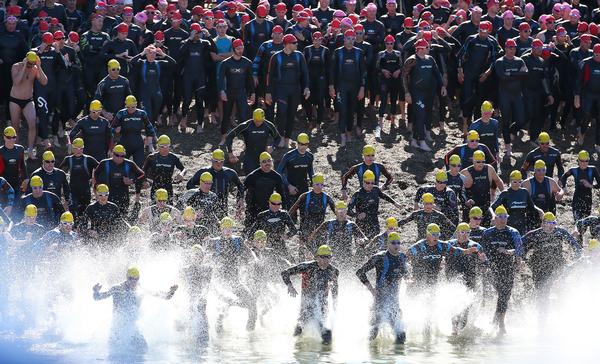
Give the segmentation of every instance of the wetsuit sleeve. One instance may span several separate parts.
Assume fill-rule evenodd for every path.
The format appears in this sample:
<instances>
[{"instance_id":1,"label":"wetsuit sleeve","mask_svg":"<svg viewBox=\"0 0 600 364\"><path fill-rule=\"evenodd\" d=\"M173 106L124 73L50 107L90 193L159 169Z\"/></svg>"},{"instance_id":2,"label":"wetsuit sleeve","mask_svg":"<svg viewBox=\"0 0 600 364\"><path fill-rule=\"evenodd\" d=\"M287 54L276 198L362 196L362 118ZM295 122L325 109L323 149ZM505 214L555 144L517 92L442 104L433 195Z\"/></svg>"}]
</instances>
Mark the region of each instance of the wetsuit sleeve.
<instances>
[{"instance_id":1,"label":"wetsuit sleeve","mask_svg":"<svg viewBox=\"0 0 600 364\"><path fill-rule=\"evenodd\" d=\"M521 236L518 231L519 230L513 229L512 228L511 232L515 249L515 256L521 257L523 254L523 249Z\"/></svg>"},{"instance_id":2,"label":"wetsuit sleeve","mask_svg":"<svg viewBox=\"0 0 600 364\"><path fill-rule=\"evenodd\" d=\"M525 255L533 248L532 244L534 244L537 239L537 231L533 230L534 231L530 231L523 236L522 239L522 244L523 254Z\"/></svg>"},{"instance_id":3,"label":"wetsuit sleeve","mask_svg":"<svg viewBox=\"0 0 600 364\"><path fill-rule=\"evenodd\" d=\"M386 181L381 188L382 189L387 189L394 179L392 175L387 169L384 165L380 165L380 168L381 174L385 176L386 177Z\"/></svg>"},{"instance_id":4,"label":"wetsuit sleeve","mask_svg":"<svg viewBox=\"0 0 600 364\"><path fill-rule=\"evenodd\" d=\"M10 224L11 226L12 220L6 214L3 209L0 209L0 219L1 217L4 222L4 225L9 227L9 229L7 229L7 231L10 229Z\"/></svg>"},{"instance_id":5,"label":"wetsuit sleeve","mask_svg":"<svg viewBox=\"0 0 600 364\"><path fill-rule=\"evenodd\" d=\"M358 167L360 165L353 165L342 177L342 190L347 188L347 183L350 178L357 173Z\"/></svg>"},{"instance_id":6,"label":"wetsuit sleeve","mask_svg":"<svg viewBox=\"0 0 600 364\"><path fill-rule=\"evenodd\" d=\"M405 218L398 221L398 225L401 226L402 226L414 220L415 216L416 216L414 211L410 215Z\"/></svg>"},{"instance_id":7,"label":"wetsuit sleeve","mask_svg":"<svg viewBox=\"0 0 600 364\"><path fill-rule=\"evenodd\" d=\"M600 173L599 173L597 168L595 167L591 167L589 168L593 168L593 172L592 179L596 181L596 182L597 183L592 186L596 189L600 189Z\"/></svg>"},{"instance_id":8,"label":"wetsuit sleeve","mask_svg":"<svg viewBox=\"0 0 600 364\"><path fill-rule=\"evenodd\" d=\"M277 128L272 122L266 121L267 125L269 129L269 132L274 142L277 140L278 140L282 137L281 136Z\"/></svg>"},{"instance_id":9,"label":"wetsuit sleeve","mask_svg":"<svg viewBox=\"0 0 600 364\"><path fill-rule=\"evenodd\" d=\"M396 204L396 201L390 196L384 192L380 189L378 189L378 193L380 198L384 200L393 204Z\"/></svg>"},{"instance_id":10,"label":"wetsuit sleeve","mask_svg":"<svg viewBox=\"0 0 600 364\"><path fill-rule=\"evenodd\" d=\"M564 167L562 162L562 158L560 153L558 153L556 159L556 164L558 176L558 178L561 178L564 173Z\"/></svg>"},{"instance_id":11,"label":"wetsuit sleeve","mask_svg":"<svg viewBox=\"0 0 600 364\"><path fill-rule=\"evenodd\" d=\"M75 125L72 129L69 134L69 138L72 142L75 139L81 130L81 126L80 123L82 119L80 119Z\"/></svg>"},{"instance_id":12,"label":"wetsuit sleeve","mask_svg":"<svg viewBox=\"0 0 600 364\"><path fill-rule=\"evenodd\" d=\"M142 120L144 124L146 136L151 136L156 139L157 137L156 130L154 126L150 120L147 113L145 111L143 114Z\"/></svg>"},{"instance_id":13,"label":"wetsuit sleeve","mask_svg":"<svg viewBox=\"0 0 600 364\"><path fill-rule=\"evenodd\" d=\"M255 93L254 81L252 75L252 63L248 61L246 68L247 68L245 73L246 77L245 87L249 95Z\"/></svg>"},{"instance_id":14,"label":"wetsuit sleeve","mask_svg":"<svg viewBox=\"0 0 600 364\"><path fill-rule=\"evenodd\" d=\"M560 178L561 185L563 188L566 187L566 183L568 178L572 175L572 171L570 168L567 172L563 173L563 174Z\"/></svg>"},{"instance_id":15,"label":"wetsuit sleeve","mask_svg":"<svg viewBox=\"0 0 600 364\"><path fill-rule=\"evenodd\" d=\"M293 275L295 275L303 273L307 271L309 267L309 264L305 262L298 264L285 270L281 273L282 278L285 284L287 285L291 284L291 279L289 278Z\"/></svg>"},{"instance_id":16,"label":"wetsuit sleeve","mask_svg":"<svg viewBox=\"0 0 600 364\"><path fill-rule=\"evenodd\" d=\"M269 61L267 77L266 84L266 93L271 94L272 94L273 88L273 84L275 81L275 70L277 66L277 53L274 53L276 54L272 55Z\"/></svg>"},{"instance_id":17,"label":"wetsuit sleeve","mask_svg":"<svg viewBox=\"0 0 600 364\"><path fill-rule=\"evenodd\" d=\"M241 181L238 174L233 171L231 171L232 177L230 181L231 182L236 185L237 191L236 197L238 201L242 200L244 196L245 188L244 184Z\"/></svg>"},{"instance_id":18,"label":"wetsuit sleeve","mask_svg":"<svg viewBox=\"0 0 600 364\"><path fill-rule=\"evenodd\" d=\"M265 48L266 43L262 43L259 47L256 54L252 64L252 76L254 76L258 77L260 68L261 62Z\"/></svg>"},{"instance_id":19,"label":"wetsuit sleeve","mask_svg":"<svg viewBox=\"0 0 600 364\"><path fill-rule=\"evenodd\" d=\"M104 84L106 84L102 81L100 81L97 86L94 97L95 99L100 101L103 102L104 88Z\"/></svg>"},{"instance_id":20,"label":"wetsuit sleeve","mask_svg":"<svg viewBox=\"0 0 600 364\"><path fill-rule=\"evenodd\" d=\"M335 80L337 77L337 67L338 62L337 60L339 55L337 54L340 53L336 50L335 49L332 53L331 60L329 64L329 86L334 88L335 84Z\"/></svg>"},{"instance_id":21,"label":"wetsuit sleeve","mask_svg":"<svg viewBox=\"0 0 600 364\"><path fill-rule=\"evenodd\" d=\"M598 217L592 216L588 216L588 217L581 219L576 222L576 227L580 235L582 235L586 233L588 227L596 223L598 219Z\"/></svg>"},{"instance_id":22,"label":"wetsuit sleeve","mask_svg":"<svg viewBox=\"0 0 600 364\"><path fill-rule=\"evenodd\" d=\"M356 271L356 274L360 281L365 285L370 284L367 274L370 270L374 269L379 258L379 255L375 255L371 257Z\"/></svg>"},{"instance_id":23,"label":"wetsuit sleeve","mask_svg":"<svg viewBox=\"0 0 600 364\"><path fill-rule=\"evenodd\" d=\"M566 230L562 228L559 231L559 232L562 238L568 242L576 253L578 255L582 254L581 253L582 248L578 241Z\"/></svg>"},{"instance_id":24,"label":"wetsuit sleeve","mask_svg":"<svg viewBox=\"0 0 600 364\"><path fill-rule=\"evenodd\" d=\"M221 147L225 149L226 152L231 153L232 151L232 146L234 138L235 138L242 133L248 128L248 122L245 122L240 124L228 132L227 136L226 137L225 144L221 146Z\"/></svg>"},{"instance_id":25,"label":"wetsuit sleeve","mask_svg":"<svg viewBox=\"0 0 600 364\"><path fill-rule=\"evenodd\" d=\"M526 157L521 167L521 172L524 177L526 177L528 174L529 169L534 162L533 160L532 162L533 156L532 158L533 153L531 152L529 152Z\"/></svg>"},{"instance_id":26,"label":"wetsuit sleeve","mask_svg":"<svg viewBox=\"0 0 600 364\"><path fill-rule=\"evenodd\" d=\"M142 168L147 178L152 179L154 179L155 173L154 174L155 168L155 161L154 154L149 154L144 161Z\"/></svg>"},{"instance_id":27,"label":"wetsuit sleeve","mask_svg":"<svg viewBox=\"0 0 600 364\"><path fill-rule=\"evenodd\" d=\"M298 230L295 225L289 214L290 213L287 213L285 219L285 225L289 228L288 237L291 237L297 234L298 232Z\"/></svg>"},{"instance_id":28,"label":"wetsuit sleeve","mask_svg":"<svg viewBox=\"0 0 600 364\"><path fill-rule=\"evenodd\" d=\"M502 191L498 197L496 199L490 206L492 210L495 210L498 206L502 205L505 199L505 195L506 195L505 191Z\"/></svg>"},{"instance_id":29,"label":"wetsuit sleeve","mask_svg":"<svg viewBox=\"0 0 600 364\"><path fill-rule=\"evenodd\" d=\"M367 70L366 58L364 54L363 57L360 57L359 65L360 81L360 86L364 88L366 84Z\"/></svg>"},{"instance_id":30,"label":"wetsuit sleeve","mask_svg":"<svg viewBox=\"0 0 600 364\"><path fill-rule=\"evenodd\" d=\"M285 186L288 187L289 185L285 171L286 171L286 166L290 158L291 153L286 153L281 160L277 168L277 172L282 176Z\"/></svg>"},{"instance_id":31,"label":"wetsuit sleeve","mask_svg":"<svg viewBox=\"0 0 600 364\"><path fill-rule=\"evenodd\" d=\"M360 193L360 189L359 191L355 192L352 197L350 202L348 205L347 212L348 216L352 216L353 217L357 215L357 214L355 210L356 207L358 202L358 194Z\"/></svg>"},{"instance_id":32,"label":"wetsuit sleeve","mask_svg":"<svg viewBox=\"0 0 600 364\"><path fill-rule=\"evenodd\" d=\"M72 157L69 156L65 156L58 167L60 169L66 172L69 172L69 164L68 160Z\"/></svg>"},{"instance_id":33,"label":"wetsuit sleeve","mask_svg":"<svg viewBox=\"0 0 600 364\"><path fill-rule=\"evenodd\" d=\"M7 206L13 206L14 204L14 200L15 194L14 190L8 181L1 177L0 178L0 187L2 191L2 192L6 193L7 202ZM0 209L0 210L3 214L3 209Z\"/></svg>"},{"instance_id":34,"label":"wetsuit sleeve","mask_svg":"<svg viewBox=\"0 0 600 364\"><path fill-rule=\"evenodd\" d=\"M113 132L111 128L110 127L106 127L105 130L105 139L106 149L107 151L111 151L113 146Z\"/></svg>"},{"instance_id":35,"label":"wetsuit sleeve","mask_svg":"<svg viewBox=\"0 0 600 364\"><path fill-rule=\"evenodd\" d=\"M71 198L71 194L70 185L67 178L66 173L63 172L62 177L62 185L63 193L65 201L70 202Z\"/></svg>"},{"instance_id":36,"label":"wetsuit sleeve","mask_svg":"<svg viewBox=\"0 0 600 364\"><path fill-rule=\"evenodd\" d=\"M356 224L357 223L352 222L352 232L355 239L359 239L365 242L369 241L368 240L361 228Z\"/></svg>"},{"instance_id":37,"label":"wetsuit sleeve","mask_svg":"<svg viewBox=\"0 0 600 364\"><path fill-rule=\"evenodd\" d=\"M25 161L25 157L23 152L22 151L19 155L17 163L17 169L20 182L28 178L27 167ZM20 188L20 186L15 186L15 188Z\"/></svg>"},{"instance_id":38,"label":"wetsuit sleeve","mask_svg":"<svg viewBox=\"0 0 600 364\"><path fill-rule=\"evenodd\" d=\"M416 64L416 60L414 57L410 57L405 61L402 74L402 78L404 90L405 95L406 94L410 94L410 88L409 90L410 82L410 74L412 70Z\"/></svg>"},{"instance_id":39,"label":"wetsuit sleeve","mask_svg":"<svg viewBox=\"0 0 600 364\"><path fill-rule=\"evenodd\" d=\"M306 60L303 55L299 57L300 63L299 68L300 66L301 74L301 81L302 89L308 88L309 86L309 73L307 65Z\"/></svg>"},{"instance_id":40,"label":"wetsuit sleeve","mask_svg":"<svg viewBox=\"0 0 600 364\"><path fill-rule=\"evenodd\" d=\"M299 206L303 206L305 202L306 196L309 192L305 192L301 194L296 201L290 208L288 211L289 214L292 215L301 207Z\"/></svg>"},{"instance_id":41,"label":"wetsuit sleeve","mask_svg":"<svg viewBox=\"0 0 600 364\"><path fill-rule=\"evenodd\" d=\"M225 92L226 90L227 71L229 66L229 59L227 59L222 62L219 68L219 74L217 78L218 82L218 89L219 93L221 92Z\"/></svg>"},{"instance_id":42,"label":"wetsuit sleeve","mask_svg":"<svg viewBox=\"0 0 600 364\"><path fill-rule=\"evenodd\" d=\"M94 291L93 296L94 300L102 300L110 297L115 294L118 290L117 286L110 288L108 291L104 292Z\"/></svg>"},{"instance_id":43,"label":"wetsuit sleeve","mask_svg":"<svg viewBox=\"0 0 600 364\"><path fill-rule=\"evenodd\" d=\"M134 174L135 178L135 189L136 193L140 193L145 178L145 174L143 170L132 161L128 162L131 163L132 170Z\"/></svg>"}]
</instances>

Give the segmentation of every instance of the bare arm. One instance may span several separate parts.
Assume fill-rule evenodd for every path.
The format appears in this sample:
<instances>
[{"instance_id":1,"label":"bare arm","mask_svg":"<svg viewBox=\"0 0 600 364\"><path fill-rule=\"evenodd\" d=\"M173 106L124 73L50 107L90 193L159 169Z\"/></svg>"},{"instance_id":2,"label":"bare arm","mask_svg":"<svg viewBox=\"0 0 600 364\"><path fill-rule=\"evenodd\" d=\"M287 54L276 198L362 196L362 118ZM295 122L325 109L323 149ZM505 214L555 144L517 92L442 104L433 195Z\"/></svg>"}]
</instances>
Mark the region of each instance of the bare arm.
<instances>
[{"instance_id":1,"label":"bare arm","mask_svg":"<svg viewBox=\"0 0 600 364\"><path fill-rule=\"evenodd\" d=\"M17 63L12 66L11 73L13 84L19 84L24 81L25 75L26 67L24 64L19 70L19 63Z\"/></svg>"}]
</instances>

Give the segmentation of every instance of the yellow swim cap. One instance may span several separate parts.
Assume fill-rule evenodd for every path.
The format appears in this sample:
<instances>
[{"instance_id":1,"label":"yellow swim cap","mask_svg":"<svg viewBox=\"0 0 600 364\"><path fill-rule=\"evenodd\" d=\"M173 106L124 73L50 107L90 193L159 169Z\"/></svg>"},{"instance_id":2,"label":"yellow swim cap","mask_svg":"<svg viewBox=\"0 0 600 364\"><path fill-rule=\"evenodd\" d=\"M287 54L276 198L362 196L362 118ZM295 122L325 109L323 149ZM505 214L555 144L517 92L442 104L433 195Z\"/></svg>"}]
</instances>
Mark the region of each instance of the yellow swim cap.
<instances>
[{"instance_id":1,"label":"yellow swim cap","mask_svg":"<svg viewBox=\"0 0 600 364\"><path fill-rule=\"evenodd\" d=\"M72 223L74 222L74 218L72 213L68 211L62 214L60 218L60 222L68 223Z\"/></svg>"},{"instance_id":2,"label":"yellow swim cap","mask_svg":"<svg viewBox=\"0 0 600 364\"><path fill-rule=\"evenodd\" d=\"M510 180L522 180L522 175L520 171L518 170L513 170L510 174Z\"/></svg>"},{"instance_id":3,"label":"yellow swim cap","mask_svg":"<svg viewBox=\"0 0 600 364\"><path fill-rule=\"evenodd\" d=\"M220 228L223 229L229 228L233 228L235 224L233 220L229 217L225 217L221 219L220 224Z\"/></svg>"},{"instance_id":4,"label":"yellow swim cap","mask_svg":"<svg viewBox=\"0 0 600 364\"><path fill-rule=\"evenodd\" d=\"M455 155L450 156L449 160L449 164L456 165L461 165L461 159L459 155L453 154Z\"/></svg>"},{"instance_id":5,"label":"yellow swim cap","mask_svg":"<svg viewBox=\"0 0 600 364\"><path fill-rule=\"evenodd\" d=\"M437 182L447 182L448 178L447 176L447 172L444 170L438 170L435 175L435 178Z\"/></svg>"},{"instance_id":6,"label":"yellow swim cap","mask_svg":"<svg viewBox=\"0 0 600 364\"><path fill-rule=\"evenodd\" d=\"M483 102L481 106L481 112L489 112L493 111L493 106L491 102L486 100L486 101Z\"/></svg>"},{"instance_id":7,"label":"yellow swim cap","mask_svg":"<svg viewBox=\"0 0 600 364\"><path fill-rule=\"evenodd\" d=\"M120 69L120 64L117 59L112 59L108 61L107 65L108 69Z\"/></svg>"},{"instance_id":8,"label":"yellow swim cap","mask_svg":"<svg viewBox=\"0 0 600 364\"><path fill-rule=\"evenodd\" d=\"M272 203L281 203L282 199L282 197L279 193L275 192L274 192L270 195L269 202Z\"/></svg>"},{"instance_id":9,"label":"yellow swim cap","mask_svg":"<svg viewBox=\"0 0 600 364\"><path fill-rule=\"evenodd\" d=\"M128 235L137 235L142 233L142 231L140 227L133 225L135 226L131 226L128 231Z\"/></svg>"},{"instance_id":10,"label":"yellow swim cap","mask_svg":"<svg viewBox=\"0 0 600 364\"><path fill-rule=\"evenodd\" d=\"M34 52L32 51L28 51L26 55L26 58L28 62L33 64L38 62L37 61L39 60L39 56Z\"/></svg>"},{"instance_id":11,"label":"yellow swim cap","mask_svg":"<svg viewBox=\"0 0 600 364\"><path fill-rule=\"evenodd\" d=\"M108 185L104 184L98 184L96 187L96 192L99 193L109 193L109 189Z\"/></svg>"},{"instance_id":12,"label":"yellow swim cap","mask_svg":"<svg viewBox=\"0 0 600 364\"><path fill-rule=\"evenodd\" d=\"M263 230L258 230L256 231L255 231L253 239L256 240L265 240L267 239L267 235L265 231Z\"/></svg>"},{"instance_id":13,"label":"yellow swim cap","mask_svg":"<svg viewBox=\"0 0 600 364\"><path fill-rule=\"evenodd\" d=\"M422 203L428 204L429 203L434 203L435 200L433 194L430 193L426 193L422 195L421 199Z\"/></svg>"},{"instance_id":14,"label":"yellow swim cap","mask_svg":"<svg viewBox=\"0 0 600 364\"><path fill-rule=\"evenodd\" d=\"M471 229L470 228L469 224L462 222L463 223L459 223L456 229L456 231L461 232L470 232Z\"/></svg>"},{"instance_id":15,"label":"yellow swim cap","mask_svg":"<svg viewBox=\"0 0 600 364\"><path fill-rule=\"evenodd\" d=\"M200 177L200 181L206 183L212 183L213 181L213 177L211 173L209 172L203 172Z\"/></svg>"},{"instance_id":16,"label":"yellow swim cap","mask_svg":"<svg viewBox=\"0 0 600 364\"><path fill-rule=\"evenodd\" d=\"M261 162L269 160L273 160L272 159L271 155L267 152L262 152L259 157L259 161Z\"/></svg>"},{"instance_id":17,"label":"yellow swim cap","mask_svg":"<svg viewBox=\"0 0 600 364\"><path fill-rule=\"evenodd\" d=\"M439 225L434 223L430 223L429 225L428 223L426 230L428 234L439 234L441 231Z\"/></svg>"},{"instance_id":18,"label":"yellow swim cap","mask_svg":"<svg viewBox=\"0 0 600 364\"><path fill-rule=\"evenodd\" d=\"M548 133L546 132L541 132L538 137L538 142L541 143L549 143L550 141L550 137Z\"/></svg>"},{"instance_id":19,"label":"yellow swim cap","mask_svg":"<svg viewBox=\"0 0 600 364\"><path fill-rule=\"evenodd\" d=\"M585 151L587 150L583 150L578 153L578 160L583 161L588 161L590 158L589 152Z\"/></svg>"},{"instance_id":20,"label":"yellow swim cap","mask_svg":"<svg viewBox=\"0 0 600 364\"><path fill-rule=\"evenodd\" d=\"M156 200L159 201L167 201L168 199L168 193L166 189L161 188L161 189L156 190L155 195Z\"/></svg>"},{"instance_id":21,"label":"yellow swim cap","mask_svg":"<svg viewBox=\"0 0 600 364\"><path fill-rule=\"evenodd\" d=\"M330 246L328 245L322 245L318 247L316 254L318 256L331 256L332 254L332 250Z\"/></svg>"},{"instance_id":22,"label":"yellow swim cap","mask_svg":"<svg viewBox=\"0 0 600 364\"><path fill-rule=\"evenodd\" d=\"M483 212L480 207L476 206L473 206L469 211L469 218L477 217L481 217L483 216Z\"/></svg>"},{"instance_id":23,"label":"yellow swim cap","mask_svg":"<svg viewBox=\"0 0 600 364\"><path fill-rule=\"evenodd\" d=\"M401 239L400 234L397 232L391 232L389 235L388 233L387 242L400 241Z\"/></svg>"},{"instance_id":24,"label":"yellow swim cap","mask_svg":"<svg viewBox=\"0 0 600 364\"><path fill-rule=\"evenodd\" d=\"M364 172L363 177L363 181L369 181L367 182L375 181L375 174L370 170L368 170Z\"/></svg>"},{"instance_id":25,"label":"yellow swim cap","mask_svg":"<svg viewBox=\"0 0 600 364\"><path fill-rule=\"evenodd\" d=\"M507 209L502 205L499 205L495 210L495 214L498 215L507 215L508 213Z\"/></svg>"},{"instance_id":26,"label":"yellow swim cap","mask_svg":"<svg viewBox=\"0 0 600 364\"><path fill-rule=\"evenodd\" d=\"M477 140L481 139L478 132L474 130L470 130L468 133L467 138L468 141Z\"/></svg>"},{"instance_id":27,"label":"yellow swim cap","mask_svg":"<svg viewBox=\"0 0 600 364\"><path fill-rule=\"evenodd\" d=\"M140 275L138 268L134 267L130 267L127 271L126 276L127 278L138 279L139 279Z\"/></svg>"},{"instance_id":28,"label":"yellow swim cap","mask_svg":"<svg viewBox=\"0 0 600 364\"><path fill-rule=\"evenodd\" d=\"M555 222L556 220L556 216L551 212L545 212L543 217L543 221L546 222Z\"/></svg>"},{"instance_id":29,"label":"yellow swim cap","mask_svg":"<svg viewBox=\"0 0 600 364\"><path fill-rule=\"evenodd\" d=\"M118 153L122 154L126 153L126 150L124 146L119 144L116 144L113 149L113 153Z\"/></svg>"},{"instance_id":30,"label":"yellow swim cap","mask_svg":"<svg viewBox=\"0 0 600 364\"><path fill-rule=\"evenodd\" d=\"M600 246L600 245L597 239L590 239L588 242L588 247L587 247L589 251L591 251L599 248Z\"/></svg>"},{"instance_id":31,"label":"yellow swim cap","mask_svg":"<svg viewBox=\"0 0 600 364\"><path fill-rule=\"evenodd\" d=\"M304 133L300 133L297 138L297 142L303 144L308 144L309 142L309 138L308 134Z\"/></svg>"},{"instance_id":32,"label":"yellow swim cap","mask_svg":"<svg viewBox=\"0 0 600 364\"><path fill-rule=\"evenodd\" d=\"M195 218L196 214L194 208L191 206L186 206L182 213L182 218L185 220L191 220Z\"/></svg>"},{"instance_id":33,"label":"yellow swim cap","mask_svg":"<svg viewBox=\"0 0 600 364\"><path fill-rule=\"evenodd\" d=\"M375 155L375 147L372 145L368 144L363 147L362 154L364 156L371 155Z\"/></svg>"},{"instance_id":34,"label":"yellow swim cap","mask_svg":"<svg viewBox=\"0 0 600 364\"><path fill-rule=\"evenodd\" d=\"M75 148L83 148L84 146L84 140L81 138L77 138L73 140L72 145Z\"/></svg>"},{"instance_id":35,"label":"yellow swim cap","mask_svg":"<svg viewBox=\"0 0 600 364\"><path fill-rule=\"evenodd\" d=\"M224 151L220 149L217 149L212 152L212 159L218 161L224 161L225 159L225 155Z\"/></svg>"},{"instance_id":36,"label":"yellow swim cap","mask_svg":"<svg viewBox=\"0 0 600 364\"><path fill-rule=\"evenodd\" d=\"M33 187L43 187L43 181L41 177L36 175L36 176L31 177L30 182L30 186Z\"/></svg>"},{"instance_id":37,"label":"yellow swim cap","mask_svg":"<svg viewBox=\"0 0 600 364\"><path fill-rule=\"evenodd\" d=\"M396 218L394 217L388 217L386 220L386 228L397 228L398 226L398 222Z\"/></svg>"},{"instance_id":38,"label":"yellow swim cap","mask_svg":"<svg viewBox=\"0 0 600 364\"><path fill-rule=\"evenodd\" d=\"M45 151L42 156L43 161L54 161L55 159L55 157L52 151Z\"/></svg>"},{"instance_id":39,"label":"yellow swim cap","mask_svg":"<svg viewBox=\"0 0 600 364\"><path fill-rule=\"evenodd\" d=\"M324 175L319 173L318 173L314 175L313 176L312 180L313 184L323 184L324 182Z\"/></svg>"},{"instance_id":40,"label":"yellow swim cap","mask_svg":"<svg viewBox=\"0 0 600 364\"><path fill-rule=\"evenodd\" d=\"M474 152L473 156L473 160L476 161L485 161L485 154L483 151L479 150L478 150Z\"/></svg>"},{"instance_id":41,"label":"yellow swim cap","mask_svg":"<svg viewBox=\"0 0 600 364\"><path fill-rule=\"evenodd\" d=\"M133 107L137 106L137 100L135 96L133 95L128 95L125 99L125 103L126 107Z\"/></svg>"},{"instance_id":42,"label":"yellow swim cap","mask_svg":"<svg viewBox=\"0 0 600 364\"><path fill-rule=\"evenodd\" d=\"M169 145L171 144L171 140L169 136L164 134L162 136L161 134L157 140L157 145L161 146L162 145Z\"/></svg>"},{"instance_id":43,"label":"yellow swim cap","mask_svg":"<svg viewBox=\"0 0 600 364\"><path fill-rule=\"evenodd\" d=\"M30 204L26 206L24 214L27 217L36 217L37 215L37 208L35 205L31 204Z\"/></svg>"},{"instance_id":44,"label":"yellow swim cap","mask_svg":"<svg viewBox=\"0 0 600 364\"><path fill-rule=\"evenodd\" d=\"M9 126L4 129L4 136L7 137L15 137L16 135L16 130L11 126Z\"/></svg>"},{"instance_id":45,"label":"yellow swim cap","mask_svg":"<svg viewBox=\"0 0 600 364\"><path fill-rule=\"evenodd\" d=\"M253 111L253 120L261 122L264 121L265 117L265 113L263 109L259 108L258 108Z\"/></svg>"},{"instance_id":46,"label":"yellow swim cap","mask_svg":"<svg viewBox=\"0 0 600 364\"><path fill-rule=\"evenodd\" d=\"M163 223L172 221L172 217L170 213L168 212L162 212L160 215L160 222L164 222Z\"/></svg>"},{"instance_id":47,"label":"yellow swim cap","mask_svg":"<svg viewBox=\"0 0 600 364\"><path fill-rule=\"evenodd\" d=\"M91 111L101 111L103 107L101 102L98 100L95 100L91 101L89 109Z\"/></svg>"},{"instance_id":48,"label":"yellow swim cap","mask_svg":"<svg viewBox=\"0 0 600 364\"><path fill-rule=\"evenodd\" d=\"M546 169L546 162L540 159L536 161L535 161L534 165L534 169Z\"/></svg>"},{"instance_id":49,"label":"yellow swim cap","mask_svg":"<svg viewBox=\"0 0 600 364\"><path fill-rule=\"evenodd\" d=\"M335 208L339 210L340 209L347 209L347 205L345 201L340 200L336 202L335 207Z\"/></svg>"}]
</instances>

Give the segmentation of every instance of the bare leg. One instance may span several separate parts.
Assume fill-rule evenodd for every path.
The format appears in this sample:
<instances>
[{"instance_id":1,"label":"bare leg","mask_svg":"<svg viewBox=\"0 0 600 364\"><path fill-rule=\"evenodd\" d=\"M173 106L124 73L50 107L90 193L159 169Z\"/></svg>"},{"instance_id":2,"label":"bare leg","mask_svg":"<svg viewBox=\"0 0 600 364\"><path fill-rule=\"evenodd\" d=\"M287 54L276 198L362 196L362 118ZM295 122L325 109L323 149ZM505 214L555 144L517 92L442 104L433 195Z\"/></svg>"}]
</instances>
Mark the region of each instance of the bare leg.
<instances>
[{"instance_id":1,"label":"bare leg","mask_svg":"<svg viewBox=\"0 0 600 364\"><path fill-rule=\"evenodd\" d=\"M9 109L12 127L14 128L18 136L19 131L22 114L22 111L20 107L16 104L12 102L9 102Z\"/></svg>"},{"instance_id":2,"label":"bare leg","mask_svg":"<svg viewBox=\"0 0 600 364\"><path fill-rule=\"evenodd\" d=\"M30 158L34 159L32 152L36 137L36 131L37 133L36 124L36 111L33 102L29 102L23 110L23 114L28 125L28 146L30 153Z\"/></svg>"}]
</instances>

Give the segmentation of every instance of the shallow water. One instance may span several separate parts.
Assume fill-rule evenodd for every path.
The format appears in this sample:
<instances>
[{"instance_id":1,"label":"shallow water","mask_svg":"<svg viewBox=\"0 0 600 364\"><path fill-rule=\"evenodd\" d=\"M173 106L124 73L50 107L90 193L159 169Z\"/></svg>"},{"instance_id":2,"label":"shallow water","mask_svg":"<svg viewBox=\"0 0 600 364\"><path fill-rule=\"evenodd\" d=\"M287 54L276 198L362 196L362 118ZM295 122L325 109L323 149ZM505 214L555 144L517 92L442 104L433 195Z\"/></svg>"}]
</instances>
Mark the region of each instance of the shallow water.
<instances>
[{"instance_id":1,"label":"shallow water","mask_svg":"<svg viewBox=\"0 0 600 364\"><path fill-rule=\"evenodd\" d=\"M55 262L51 271L41 266L31 280L16 274L17 280L11 291L11 313L22 318L8 323L4 318L0 327L0 363L87 363L92 362L139 363L246 363L482 363L600 363L600 350L597 339L600 320L600 274L591 270L575 272L564 280L562 287L557 287L552 297L549 318L542 329L538 324L538 315L530 299L520 298L526 289L520 281L515 288L507 319L508 336L497 338L491 324L494 296L483 307L479 299L455 282L441 285L432 301L401 299L407 331L407 344L398 346L393 344L391 331L386 330L371 344L367 338L370 295L352 275L341 279L338 307L331 319L334 339L332 345L322 345L315 330L307 329L302 337L294 338L292 334L299 307L299 298L288 297L283 286L277 286L278 302L251 334L245 331L246 313L244 309L232 307L225 321L224 333L216 334L213 325L218 311L222 309L212 292L209 296L208 315L211 326L209 342L200 341L192 332L197 323L188 316L188 297L179 275L182 253L174 252L159 255L143 253L133 258L130 250L107 256L97 253L77 253L61 262ZM132 264L139 265L141 273L140 287L151 290L166 290L174 283L180 283L180 289L170 302L151 297L144 299L138 324L148 343L149 352L138 354L109 346L112 311L112 300L93 301L91 287L99 281L105 289L122 281L124 268ZM475 309L472 323L459 338L451 338L451 316L473 301ZM422 333L426 317L431 317L433 328L430 337ZM21 288L21 294L15 294L16 288Z\"/></svg>"}]
</instances>

